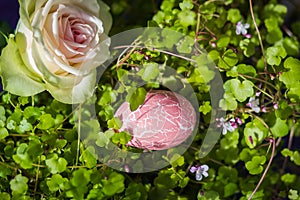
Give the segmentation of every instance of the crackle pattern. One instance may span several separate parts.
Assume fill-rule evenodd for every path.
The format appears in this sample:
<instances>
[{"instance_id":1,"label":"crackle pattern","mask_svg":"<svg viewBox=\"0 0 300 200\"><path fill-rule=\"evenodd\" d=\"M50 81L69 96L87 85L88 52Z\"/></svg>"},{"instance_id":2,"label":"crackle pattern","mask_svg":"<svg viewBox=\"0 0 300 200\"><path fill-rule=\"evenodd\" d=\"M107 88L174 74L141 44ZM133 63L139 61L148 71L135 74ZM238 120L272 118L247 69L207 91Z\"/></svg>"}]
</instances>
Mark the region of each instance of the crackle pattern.
<instances>
[{"instance_id":1,"label":"crackle pattern","mask_svg":"<svg viewBox=\"0 0 300 200\"><path fill-rule=\"evenodd\" d=\"M130 110L129 103L125 102L119 107L115 114L115 116L121 119L123 123L120 131L125 130L132 134L133 138L129 141L128 145L143 149L156 150L161 150L170 148L178 145L187 139L189 135L193 132L196 122L196 114L194 109L190 102L186 98L179 94L170 91L156 90L147 93L144 104L140 105L138 109L132 112Z\"/></svg>"}]
</instances>

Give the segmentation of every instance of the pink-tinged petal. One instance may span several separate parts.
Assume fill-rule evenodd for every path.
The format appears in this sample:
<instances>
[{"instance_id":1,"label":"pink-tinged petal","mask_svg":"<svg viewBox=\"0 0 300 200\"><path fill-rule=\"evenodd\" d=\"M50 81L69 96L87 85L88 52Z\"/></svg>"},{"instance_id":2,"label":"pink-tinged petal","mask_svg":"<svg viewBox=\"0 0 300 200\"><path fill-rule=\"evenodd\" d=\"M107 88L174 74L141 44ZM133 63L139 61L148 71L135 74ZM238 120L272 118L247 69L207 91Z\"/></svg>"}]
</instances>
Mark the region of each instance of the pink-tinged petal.
<instances>
[{"instance_id":1,"label":"pink-tinged petal","mask_svg":"<svg viewBox=\"0 0 300 200\"><path fill-rule=\"evenodd\" d=\"M195 173L198 169L198 167L192 166L190 169L191 174L192 173Z\"/></svg>"}]
</instances>

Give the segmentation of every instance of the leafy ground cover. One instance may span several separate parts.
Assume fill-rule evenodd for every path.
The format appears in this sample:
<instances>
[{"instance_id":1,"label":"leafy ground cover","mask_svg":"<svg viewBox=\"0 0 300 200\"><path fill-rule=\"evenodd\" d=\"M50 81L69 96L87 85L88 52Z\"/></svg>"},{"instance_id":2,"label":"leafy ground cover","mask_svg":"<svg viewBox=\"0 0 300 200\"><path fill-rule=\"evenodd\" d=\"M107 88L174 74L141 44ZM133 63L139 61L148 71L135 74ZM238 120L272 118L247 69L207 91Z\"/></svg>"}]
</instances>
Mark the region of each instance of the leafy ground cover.
<instances>
[{"instance_id":1,"label":"leafy ground cover","mask_svg":"<svg viewBox=\"0 0 300 200\"><path fill-rule=\"evenodd\" d=\"M289 21L284 18L288 12L287 7L274 0L266 1L252 1L225 0L219 1L165 0L161 2L128 1L127 0L108 2L115 20L111 35L137 27L149 26L163 28L159 34L148 33L146 40L141 39L145 46L133 44L130 50L120 55L118 60L105 70L100 80L93 100L84 106L63 104L55 100L47 92L31 97L20 97L1 91L0 115L0 199L170 199L300 199L300 157L299 148L300 126L300 70L299 51L300 21L295 20ZM159 170L145 173L129 173L147 168L146 164L137 158L129 165L119 171L98 160L99 156L107 161L111 144L129 152L142 152L125 144L132 138L125 132L116 135L114 131L120 128L120 121L113 114L119 99L126 99L135 110L143 101L147 91L168 86L175 91L184 91L183 77L190 84L197 98L199 115L199 123L191 145L182 155L166 152L171 157L166 159L170 164ZM210 130L210 124L215 124L220 135L210 152L204 145L207 134L213 134ZM223 92L215 105L211 88L221 88ZM170 76L164 70L166 66L176 71L176 76ZM91 120L90 104L95 106L96 116ZM215 79L218 72L224 82L217 86ZM125 160L127 155L120 154L118 162ZM142 86L137 85L141 80L148 83ZM223 113L222 117L217 117L219 112Z\"/></svg>"}]
</instances>

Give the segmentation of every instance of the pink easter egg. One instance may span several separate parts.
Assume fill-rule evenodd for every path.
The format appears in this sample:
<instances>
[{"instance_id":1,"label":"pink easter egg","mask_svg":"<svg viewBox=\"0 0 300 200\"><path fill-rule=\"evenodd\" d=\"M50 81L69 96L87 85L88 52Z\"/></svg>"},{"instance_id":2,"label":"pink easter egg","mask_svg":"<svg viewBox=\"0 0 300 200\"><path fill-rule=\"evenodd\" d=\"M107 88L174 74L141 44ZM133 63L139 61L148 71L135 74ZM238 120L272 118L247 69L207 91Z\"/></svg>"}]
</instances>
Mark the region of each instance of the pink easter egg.
<instances>
[{"instance_id":1,"label":"pink easter egg","mask_svg":"<svg viewBox=\"0 0 300 200\"><path fill-rule=\"evenodd\" d=\"M155 90L147 93L144 103L138 107L135 111L130 111L130 106L128 102L124 102L117 110L115 114L123 123L119 131L128 131L132 136L132 138L127 145L143 149L154 150L160 150L172 148L184 142L192 133L196 124L196 112L192 105L186 98L179 94L174 92L161 90Z\"/></svg>"}]
</instances>

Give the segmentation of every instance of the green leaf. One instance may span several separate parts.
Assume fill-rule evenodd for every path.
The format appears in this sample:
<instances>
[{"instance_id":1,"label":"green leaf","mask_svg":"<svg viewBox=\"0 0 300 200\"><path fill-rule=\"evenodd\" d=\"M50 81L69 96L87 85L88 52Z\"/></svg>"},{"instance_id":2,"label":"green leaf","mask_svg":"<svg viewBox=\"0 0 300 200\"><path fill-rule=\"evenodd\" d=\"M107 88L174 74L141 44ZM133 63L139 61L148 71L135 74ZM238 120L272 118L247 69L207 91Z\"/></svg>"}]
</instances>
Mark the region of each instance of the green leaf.
<instances>
[{"instance_id":1,"label":"green leaf","mask_svg":"<svg viewBox=\"0 0 300 200\"><path fill-rule=\"evenodd\" d=\"M283 100L282 100L278 102L278 108L279 109L275 110L275 114L277 118L278 117L283 120L287 119L291 114L292 116L292 111L293 111L291 107L289 106L287 101Z\"/></svg>"},{"instance_id":2,"label":"green leaf","mask_svg":"<svg viewBox=\"0 0 300 200\"><path fill-rule=\"evenodd\" d=\"M96 166L97 162L97 155L95 151L95 148L92 146L88 146L82 153L80 157L80 161L85 163L85 166L88 168L92 168Z\"/></svg>"},{"instance_id":3,"label":"green leaf","mask_svg":"<svg viewBox=\"0 0 300 200\"><path fill-rule=\"evenodd\" d=\"M238 58L236 54L232 49L230 49L226 51L219 60L218 65L220 68L225 69L229 69L238 63Z\"/></svg>"},{"instance_id":4,"label":"green leaf","mask_svg":"<svg viewBox=\"0 0 300 200\"><path fill-rule=\"evenodd\" d=\"M199 107L199 112L201 112L205 115L210 112L212 108L211 109L210 101L205 101L204 104Z\"/></svg>"},{"instance_id":5,"label":"green leaf","mask_svg":"<svg viewBox=\"0 0 300 200\"><path fill-rule=\"evenodd\" d=\"M18 147L15 155L13 155L13 159L14 159L16 163L21 164L19 165L25 169L29 169L33 167L32 164L33 161L32 160L29 154L28 153L28 144L24 143L23 143L18 146L20 147Z\"/></svg>"},{"instance_id":6,"label":"green leaf","mask_svg":"<svg viewBox=\"0 0 300 200\"><path fill-rule=\"evenodd\" d=\"M116 172L112 172L109 176L107 180L103 180L102 183L103 183L103 187L102 189L103 193L107 196L112 196L118 193L119 193L123 192L125 188L124 181L124 176Z\"/></svg>"},{"instance_id":7,"label":"green leaf","mask_svg":"<svg viewBox=\"0 0 300 200\"><path fill-rule=\"evenodd\" d=\"M262 166L266 161L266 157L264 156L255 156L253 157L252 157L251 161L246 162L246 164L245 165L250 174L255 175L262 173L263 169L263 166Z\"/></svg>"},{"instance_id":8,"label":"green leaf","mask_svg":"<svg viewBox=\"0 0 300 200\"><path fill-rule=\"evenodd\" d=\"M242 17L239 10L240 9L232 8L228 10L227 20L233 22L231 23L235 24L239 21L240 21Z\"/></svg>"},{"instance_id":9,"label":"green leaf","mask_svg":"<svg viewBox=\"0 0 300 200\"><path fill-rule=\"evenodd\" d=\"M66 170L67 166L67 162L64 158L60 157L59 158L57 154L51 154L53 155L49 158L45 160L45 162L49 169L52 174L60 173Z\"/></svg>"},{"instance_id":10,"label":"green leaf","mask_svg":"<svg viewBox=\"0 0 300 200\"><path fill-rule=\"evenodd\" d=\"M81 168L77 170L72 173L73 176L70 181L73 186L77 187L86 186L90 181L91 177L91 173L92 171L82 168Z\"/></svg>"},{"instance_id":11,"label":"green leaf","mask_svg":"<svg viewBox=\"0 0 300 200\"><path fill-rule=\"evenodd\" d=\"M44 114L40 116L39 121L39 125L38 123L37 128L41 129L42 130L46 130L52 128L55 124L55 122L51 115L52 114Z\"/></svg>"},{"instance_id":12,"label":"green leaf","mask_svg":"<svg viewBox=\"0 0 300 200\"><path fill-rule=\"evenodd\" d=\"M137 89L129 96L129 101L128 101L130 105L130 110L133 111L137 109L142 103L143 105L147 92L144 88L141 87Z\"/></svg>"},{"instance_id":13,"label":"green leaf","mask_svg":"<svg viewBox=\"0 0 300 200\"><path fill-rule=\"evenodd\" d=\"M290 189L289 191L288 198L291 200L299 200L300 196L299 198L298 191L296 190Z\"/></svg>"},{"instance_id":14,"label":"green leaf","mask_svg":"<svg viewBox=\"0 0 300 200\"><path fill-rule=\"evenodd\" d=\"M5 108L2 106L0 106L0 120L4 122L6 121L6 114L5 116L6 113Z\"/></svg>"},{"instance_id":15,"label":"green leaf","mask_svg":"<svg viewBox=\"0 0 300 200\"><path fill-rule=\"evenodd\" d=\"M281 60L287 56L287 54L284 48L280 46L274 46L272 47L268 47L266 53L267 63L270 65L274 65L279 66L281 62Z\"/></svg>"},{"instance_id":16,"label":"green leaf","mask_svg":"<svg viewBox=\"0 0 300 200\"><path fill-rule=\"evenodd\" d=\"M239 44L240 47L243 51L243 53L246 57L250 57L254 55L256 51L255 50L256 45L252 41L248 39L243 39L245 40L241 40Z\"/></svg>"},{"instance_id":17,"label":"green leaf","mask_svg":"<svg viewBox=\"0 0 300 200\"><path fill-rule=\"evenodd\" d=\"M122 121L118 118L115 117L113 118L107 121L109 122L107 122L108 128L118 129L117 130L121 128L122 124Z\"/></svg>"},{"instance_id":18,"label":"green leaf","mask_svg":"<svg viewBox=\"0 0 300 200\"><path fill-rule=\"evenodd\" d=\"M243 82L239 82L241 81L237 79L230 79L224 83L224 88L226 93L231 92L238 101L243 102L249 97L253 96L254 91L253 88L253 84L251 81L245 80Z\"/></svg>"},{"instance_id":19,"label":"green leaf","mask_svg":"<svg viewBox=\"0 0 300 200\"><path fill-rule=\"evenodd\" d=\"M111 138L112 142L116 144L120 144L124 145L128 143L131 139L132 137L129 133L125 132L121 131L123 132L115 133Z\"/></svg>"},{"instance_id":20,"label":"green leaf","mask_svg":"<svg viewBox=\"0 0 300 200\"><path fill-rule=\"evenodd\" d=\"M218 38L217 43L216 43L218 48L223 48L227 47L230 41L230 37L226 36L220 36L222 37Z\"/></svg>"},{"instance_id":21,"label":"green leaf","mask_svg":"<svg viewBox=\"0 0 300 200\"><path fill-rule=\"evenodd\" d=\"M158 77L160 72L159 67L160 66L156 63L148 63L144 65L143 66L137 74L141 76L143 80L147 82L153 80L154 80Z\"/></svg>"},{"instance_id":22,"label":"green leaf","mask_svg":"<svg viewBox=\"0 0 300 200\"><path fill-rule=\"evenodd\" d=\"M187 54L191 53L194 47L195 42L194 41L192 37L188 36L185 37L179 41L176 45L177 48L176 48L178 52L183 54Z\"/></svg>"},{"instance_id":23,"label":"green leaf","mask_svg":"<svg viewBox=\"0 0 300 200\"><path fill-rule=\"evenodd\" d=\"M179 3L179 6L181 10L191 10L194 6L193 2L190 0L183 0L183 2Z\"/></svg>"},{"instance_id":24,"label":"green leaf","mask_svg":"<svg viewBox=\"0 0 300 200\"><path fill-rule=\"evenodd\" d=\"M292 100L293 101L300 100L300 67L299 69L300 62L299 60L295 58L290 57L286 59L284 63L284 67L289 70L287 72L283 72L281 76L280 75L279 80L283 82L286 86L289 89L288 94Z\"/></svg>"},{"instance_id":25,"label":"green leaf","mask_svg":"<svg viewBox=\"0 0 300 200\"><path fill-rule=\"evenodd\" d=\"M27 177L23 176L20 174L16 175L10 182L10 187L13 192L13 194L25 194L27 192L28 188L28 187L27 183L29 179Z\"/></svg>"},{"instance_id":26,"label":"green leaf","mask_svg":"<svg viewBox=\"0 0 300 200\"><path fill-rule=\"evenodd\" d=\"M253 148L263 141L263 139L267 136L268 130L259 120L255 119L251 122L247 123L245 128L244 129L244 137L245 141L249 148Z\"/></svg>"},{"instance_id":27,"label":"green leaf","mask_svg":"<svg viewBox=\"0 0 300 200\"><path fill-rule=\"evenodd\" d=\"M276 123L270 128L275 138L282 137L286 136L288 134L289 130L289 128L286 122L286 120L283 120L279 118L276 118Z\"/></svg>"},{"instance_id":28,"label":"green leaf","mask_svg":"<svg viewBox=\"0 0 300 200\"><path fill-rule=\"evenodd\" d=\"M281 181L282 181L286 184L284 185L289 185L295 182L297 177L295 174L285 173L287 174L282 175L281 177Z\"/></svg>"},{"instance_id":29,"label":"green leaf","mask_svg":"<svg viewBox=\"0 0 300 200\"><path fill-rule=\"evenodd\" d=\"M237 107L237 102L233 95L230 93L225 93L224 95L224 99L221 99L219 103L219 106L224 110L232 110L232 111L236 109Z\"/></svg>"},{"instance_id":30,"label":"green leaf","mask_svg":"<svg viewBox=\"0 0 300 200\"><path fill-rule=\"evenodd\" d=\"M20 123L20 124L16 129L17 132L22 134L24 133L32 130L32 126L30 122L29 124L26 119L23 119Z\"/></svg>"},{"instance_id":31,"label":"green leaf","mask_svg":"<svg viewBox=\"0 0 300 200\"><path fill-rule=\"evenodd\" d=\"M196 24L196 13L194 12L189 11L191 10L185 10L181 11L178 15L178 18L181 25L184 27L192 26Z\"/></svg>"},{"instance_id":32,"label":"green leaf","mask_svg":"<svg viewBox=\"0 0 300 200\"><path fill-rule=\"evenodd\" d=\"M0 127L0 140L2 140L6 138L8 135L9 137L9 134L6 128L2 127L1 129Z\"/></svg>"},{"instance_id":33,"label":"green leaf","mask_svg":"<svg viewBox=\"0 0 300 200\"><path fill-rule=\"evenodd\" d=\"M228 197L234 194L238 191L238 187L236 183L229 183L225 185L224 190L224 197Z\"/></svg>"},{"instance_id":34,"label":"green leaf","mask_svg":"<svg viewBox=\"0 0 300 200\"><path fill-rule=\"evenodd\" d=\"M220 197L218 192L212 190L210 191L199 191L197 196L197 200L220 200Z\"/></svg>"},{"instance_id":35,"label":"green leaf","mask_svg":"<svg viewBox=\"0 0 300 200\"><path fill-rule=\"evenodd\" d=\"M46 181L46 183L48 187L51 192L55 192L59 190L64 190L64 186L68 181L68 179L67 178L63 178L60 174L54 174L50 179Z\"/></svg>"}]
</instances>

